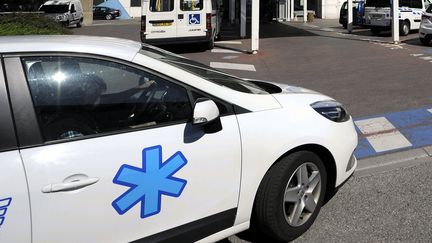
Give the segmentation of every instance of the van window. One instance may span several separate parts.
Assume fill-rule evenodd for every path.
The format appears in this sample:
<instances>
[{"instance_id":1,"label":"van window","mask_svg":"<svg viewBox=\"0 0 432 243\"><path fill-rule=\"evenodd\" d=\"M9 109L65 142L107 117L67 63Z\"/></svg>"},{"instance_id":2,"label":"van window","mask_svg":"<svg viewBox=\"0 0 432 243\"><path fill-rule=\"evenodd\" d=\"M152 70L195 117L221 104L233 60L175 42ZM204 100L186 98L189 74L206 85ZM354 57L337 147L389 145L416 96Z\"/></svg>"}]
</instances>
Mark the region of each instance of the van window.
<instances>
[{"instance_id":1,"label":"van window","mask_svg":"<svg viewBox=\"0 0 432 243\"><path fill-rule=\"evenodd\" d=\"M198 11L203 9L203 1L201 0L180 0L180 7L182 11Z\"/></svg>"},{"instance_id":2,"label":"van window","mask_svg":"<svg viewBox=\"0 0 432 243\"><path fill-rule=\"evenodd\" d=\"M420 10L423 6L422 5L422 0L401 0L399 3L399 7L403 7L416 8L420 8Z\"/></svg>"},{"instance_id":3,"label":"van window","mask_svg":"<svg viewBox=\"0 0 432 243\"><path fill-rule=\"evenodd\" d=\"M174 0L150 0L150 11L153 12L170 12L174 10Z\"/></svg>"},{"instance_id":4,"label":"van window","mask_svg":"<svg viewBox=\"0 0 432 243\"><path fill-rule=\"evenodd\" d=\"M72 13L76 12L75 7L75 6L73 3L71 6L71 11L70 9L71 13Z\"/></svg>"},{"instance_id":5,"label":"van window","mask_svg":"<svg viewBox=\"0 0 432 243\"><path fill-rule=\"evenodd\" d=\"M64 13L68 12L69 9L68 8L69 6L65 4L61 4L57 5L42 5L40 9L39 10L44 12L47 13Z\"/></svg>"}]
</instances>

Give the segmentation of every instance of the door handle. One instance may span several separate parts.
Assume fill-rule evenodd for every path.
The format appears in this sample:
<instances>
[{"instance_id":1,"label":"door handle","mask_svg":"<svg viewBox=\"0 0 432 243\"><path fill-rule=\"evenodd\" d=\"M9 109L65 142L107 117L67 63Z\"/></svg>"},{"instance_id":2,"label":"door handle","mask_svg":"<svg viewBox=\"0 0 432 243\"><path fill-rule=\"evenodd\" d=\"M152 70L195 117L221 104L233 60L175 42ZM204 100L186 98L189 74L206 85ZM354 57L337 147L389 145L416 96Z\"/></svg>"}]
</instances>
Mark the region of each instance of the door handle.
<instances>
[{"instance_id":1,"label":"door handle","mask_svg":"<svg viewBox=\"0 0 432 243\"><path fill-rule=\"evenodd\" d=\"M43 193L50 193L67 191L71 191L80 189L94 184L98 182L100 178L85 178L81 179L76 179L71 181L67 181L60 183L50 184L43 187L42 190Z\"/></svg>"}]
</instances>

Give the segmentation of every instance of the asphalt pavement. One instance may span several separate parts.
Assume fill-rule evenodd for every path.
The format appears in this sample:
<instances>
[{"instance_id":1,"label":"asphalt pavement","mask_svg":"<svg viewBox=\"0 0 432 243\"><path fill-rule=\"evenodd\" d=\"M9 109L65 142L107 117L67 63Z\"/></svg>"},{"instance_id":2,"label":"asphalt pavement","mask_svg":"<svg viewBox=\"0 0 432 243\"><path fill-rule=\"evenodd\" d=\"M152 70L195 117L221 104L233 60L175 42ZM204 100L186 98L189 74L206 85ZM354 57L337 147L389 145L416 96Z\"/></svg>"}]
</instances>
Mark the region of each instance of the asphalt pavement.
<instances>
[{"instance_id":1,"label":"asphalt pavement","mask_svg":"<svg viewBox=\"0 0 432 243\"><path fill-rule=\"evenodd\" d=\"M432 136L418 136L432 131L432 117L431 75L432 59L432 48L420 45L417 32L402 38L402 43L398 45L389 44L391 37L388 33L373 37L368 30L356 28L353 34L349 34L335 21L326 21L318 20L312 23L261 23L260 50L256 55L247 54L251 44L249 40L236 38L236 27L225 27L225 32L213 51L204 50L198 45L181 45L165 47L170 50L192 59L241 77L267 80L305 87L331 96L346 105L347 109L356 119L362 144L376 154L366 154L370 157L359 161L359 170L323 208L315 223L308 232L295 241L298 242L432 242L432 236L432 209L432 163L430 149L424 153L424 146L432 145ZM98 22L93 26L74 30L75 34L110 36L139 40L139 20L133 20L124 22ZM381 130L368 132L369 121L382 121ZM423 113L421 121L409 123L410 117L419 109ZM234 235L226 241L235 242L245 242ZM396 148L391 143L397 140L402 142ZM384 149L382 153L377 153L377 146ZM401 114L413 114L401 119Z\"/></svg>"}]
</instances>

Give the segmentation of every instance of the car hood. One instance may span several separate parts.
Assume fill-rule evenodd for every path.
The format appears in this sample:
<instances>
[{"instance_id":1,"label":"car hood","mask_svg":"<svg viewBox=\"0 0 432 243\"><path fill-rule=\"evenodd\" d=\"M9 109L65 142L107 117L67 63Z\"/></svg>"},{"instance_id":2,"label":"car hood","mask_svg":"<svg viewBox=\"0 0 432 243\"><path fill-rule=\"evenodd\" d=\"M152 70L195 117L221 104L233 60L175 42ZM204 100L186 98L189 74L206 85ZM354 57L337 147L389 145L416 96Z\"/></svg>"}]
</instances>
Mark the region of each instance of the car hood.
<instances>
[{"instance_id":1,"label":"car hood","mask_svg":"<svg viewBox=\"0 0 432 243\"><path fill-rule=\"evenodd\" d=\"M301 87L288 85L289 84L285 84L274 82L259 80L250 79L246 79L246 80L251 82L262 88L271 94L281 94L279 93L286 94L320 94L319 92Z\"/></svg>"},{"instance_id":2,"label":"car hood","mask_svg":"<svg viewBox=\"0 0 432 243\"><path fill-rule=\"evenodd\" d=\"M293 105L307 106L309 107L312 103L320 101L329 100L335 100L330 97L309 89L304 88L295 86L273 82L258 80L248 80L259 86L264 89L268 92L279 102L282 107L289 107Z\"/></svg>"}]
</instances>

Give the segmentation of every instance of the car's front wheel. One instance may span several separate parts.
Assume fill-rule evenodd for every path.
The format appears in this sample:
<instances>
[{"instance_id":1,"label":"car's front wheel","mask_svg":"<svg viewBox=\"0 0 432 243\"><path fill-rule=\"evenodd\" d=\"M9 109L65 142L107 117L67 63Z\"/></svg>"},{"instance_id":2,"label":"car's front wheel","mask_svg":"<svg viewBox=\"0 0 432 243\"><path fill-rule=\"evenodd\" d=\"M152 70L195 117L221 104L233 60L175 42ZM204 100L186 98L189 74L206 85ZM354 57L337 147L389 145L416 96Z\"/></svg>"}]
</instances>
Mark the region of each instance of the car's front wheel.
<instances>
[{"instance_id":1,"label":"car's front wheel","mask_svg":"<svg viewBox=\"0 0 432 243\"><path fill-rule=\"evenodd\" d=\"M300 151L289 155L278 162L268 171L260 186L255 200L252 226L261 233L275 240L282 241L290 241L300 236L311 226L318 214L324 199L327 179L327 175L325 167L321 159L315 153L308 151Z\"/></svg>"},{"instance_id":2,"label":"car's front wheel","mask_svg":"<svg viewBox=\"0 0 432 243\"><path fill-rule=\"evenodd\" d=\"M114 18L113 17L111 14L107 14L105 17L106 20L110 20Z\"/></svg>"}]
</instances>

